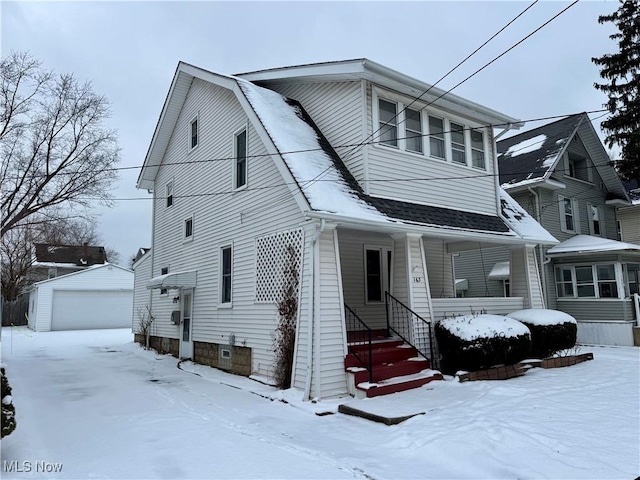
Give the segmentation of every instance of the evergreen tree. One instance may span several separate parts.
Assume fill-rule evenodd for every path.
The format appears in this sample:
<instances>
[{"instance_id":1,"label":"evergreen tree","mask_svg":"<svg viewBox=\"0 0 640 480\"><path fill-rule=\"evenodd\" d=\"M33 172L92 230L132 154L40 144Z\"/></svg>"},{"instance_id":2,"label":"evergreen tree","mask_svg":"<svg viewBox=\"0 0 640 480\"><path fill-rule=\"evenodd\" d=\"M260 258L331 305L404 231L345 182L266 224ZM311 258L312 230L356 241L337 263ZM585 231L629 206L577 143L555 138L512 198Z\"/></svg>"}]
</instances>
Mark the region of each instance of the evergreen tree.
<instances>
[{"instance_id":1,"label":"evergreen tree","mask_svg":"<svg viewBox=\"0 0 640 480\"><path fill-rule=\"evenodd\" d=\"M601 67L600 75L607 83L594 83L595 88L606 93L609 99L605 105L610 113L609 117L601 123L606 136L606 143L610 149L615 143L621 147L622 159L616 162L619 173L626 180L640 180L640 2L636 0L621 0L618 10L609 15L603 15L598 18L598 23L612 22L619 31L609 37L618 43L619 49L618 53L608 54L592 59L595 64Z\"/></svg>"}]
</instances>

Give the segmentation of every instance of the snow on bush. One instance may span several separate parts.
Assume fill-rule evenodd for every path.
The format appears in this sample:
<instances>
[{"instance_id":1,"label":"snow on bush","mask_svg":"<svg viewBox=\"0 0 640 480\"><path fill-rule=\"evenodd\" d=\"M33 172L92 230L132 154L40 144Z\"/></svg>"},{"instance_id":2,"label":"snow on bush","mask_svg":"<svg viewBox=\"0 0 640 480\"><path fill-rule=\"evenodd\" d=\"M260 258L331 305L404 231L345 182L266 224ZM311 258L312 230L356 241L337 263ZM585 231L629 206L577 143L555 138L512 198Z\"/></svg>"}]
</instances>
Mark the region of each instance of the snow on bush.
<instances>
[{"instance_id":1,"label":"snow on bush","mask_svg":"<svg viewBox=\"0 0 640 480\"><path fill-rule=\"evenodd\" d=\"M6 377L4 368L0 368L1 380L1 394L2 398L1 407L1 436L2 438L12 433L16 429L15 409L12 403L12 397L11 395L12 391Z\"/></svg>"},{"instance_id":2,"label":"snow on bush","mask_svg":"<svg viewBox=\"0 0 640 480\"><path fill-rule=\"evenodd\" d=\"M532 343L531 356L539 358L547 358L564 350L572 349L575 346L577 337L577 321L572 316L560 311L547 309L526 309L510 313L508 317L518 320L528 327L531 333L531 339Z\"/></svg>"},{"instance_id":3,"label":"snow on bush","mask_svg":"<svg viewBox=\"0 0 640 480\"><path fill-rule=\"evenodd\" d=\"M529 354L531 347L531 335L529 329L522 323L514 319L497 315L470 315L444 319L437 323L435 330L442 358L441 369L446 373L454 373L459 370L465 370L472 371L489 368L495 365L516 363L524 358Z\"/></svg>"}]
</instances>

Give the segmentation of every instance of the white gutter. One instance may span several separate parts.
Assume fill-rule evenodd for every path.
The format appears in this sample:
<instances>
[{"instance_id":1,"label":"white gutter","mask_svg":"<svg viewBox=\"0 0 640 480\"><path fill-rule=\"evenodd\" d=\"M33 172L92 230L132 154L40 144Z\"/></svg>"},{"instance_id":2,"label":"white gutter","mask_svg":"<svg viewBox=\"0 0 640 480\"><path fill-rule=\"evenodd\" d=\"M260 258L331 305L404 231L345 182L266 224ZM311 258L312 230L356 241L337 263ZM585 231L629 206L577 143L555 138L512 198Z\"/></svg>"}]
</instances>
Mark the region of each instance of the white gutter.
<instances>
[{"instance_id":1,"label":"white gutter","mask_svg":"<svg viewBox=\"0 0 640 480\"><path fill-rule=\"evenodd\" d=\"M313 345L314 333L317 338L318 336L314 329L319 329L314 320L316 308L316 302L320 303L316 293L316 281L319 285L319 249L317 242L325 227L325 220L321 219L320 227L317 226L312 238L312 258L310 264L310 276L309 297L308 301L309 309L308 315L307 364L307 374L303 399L308 401L310 394L313 370ZM317 367L315 372L320 372L319 367Z\"/></svg>"}]
</instances>

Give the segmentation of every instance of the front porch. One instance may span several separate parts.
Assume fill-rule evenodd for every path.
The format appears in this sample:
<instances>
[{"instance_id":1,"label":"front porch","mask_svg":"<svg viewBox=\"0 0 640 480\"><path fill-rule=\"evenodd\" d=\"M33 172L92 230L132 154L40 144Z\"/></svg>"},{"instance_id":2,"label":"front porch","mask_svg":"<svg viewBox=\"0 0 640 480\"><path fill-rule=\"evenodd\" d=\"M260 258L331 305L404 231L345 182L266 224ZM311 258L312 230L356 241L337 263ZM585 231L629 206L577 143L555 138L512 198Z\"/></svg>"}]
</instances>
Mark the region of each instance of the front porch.
<instances>
[{"instance_id":1,"label":"front porch","mask_svg":"<svg viewBox=\"0 0 640 480\"><path fill-rule=\"evenodd\" d=\"M436 321L448 316L480 313L505 314L525 308L542 308L541 288L532 245L505 240L505 246L510 248L512 261L512 297L456 298L452 256L461 248L460 237L432 237L415 233L387 233L325 224L314 246L313 261L316 278L313 289L315 318L301 322L297 342L297 355L308 362L316 372L307 388L310 396L337 396L349 392L353 394L353 384L348 388L349 376L345 374L345 367L369 370L366 374L358 373L355 382L399 384L402 376L419 387L420 375L433 378L432 369L438 367L438 357L433 332ZM401 345L386 345L378 348L386 351L373 353L377 335L385 331L389 342L400 341ZM373 372L371 362L377 357L385 358L390 355L391 360L380 361L394 378L381 376L382 367ZM298 362L293 385L302 385L304 370ZM412 354L401 359L397 350L401 347ZM385 367L395 363L405 362L397 370ZM306 335L311 327L311 339ZM355 355L364 349L367 353ZM338 369L342 370L342 381Z\"/></svg>"}]
</instances>

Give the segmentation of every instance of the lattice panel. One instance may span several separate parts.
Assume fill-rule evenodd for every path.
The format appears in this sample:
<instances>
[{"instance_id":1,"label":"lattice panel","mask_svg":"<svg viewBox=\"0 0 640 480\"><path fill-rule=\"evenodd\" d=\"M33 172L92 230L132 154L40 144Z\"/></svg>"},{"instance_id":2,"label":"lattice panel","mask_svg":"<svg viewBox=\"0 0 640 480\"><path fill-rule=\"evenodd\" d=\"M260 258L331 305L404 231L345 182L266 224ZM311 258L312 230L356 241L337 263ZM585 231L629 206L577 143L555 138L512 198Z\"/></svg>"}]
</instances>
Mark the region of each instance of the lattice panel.
<instances>
[{"instance_id":1,"label":"lattice panel","mask_svg":"<svg viewBox=\"0 0 640 480\"><path fill-rule=\"evenodd\" d=\"M278 303L283 297L284 291L292 289L296 299L298 295L300 275L302 261L303 239L304 235L302 230L298 229L274 234L256 239L256 264L255 287L255 303Z\"/></svg>"}]
</instances>

